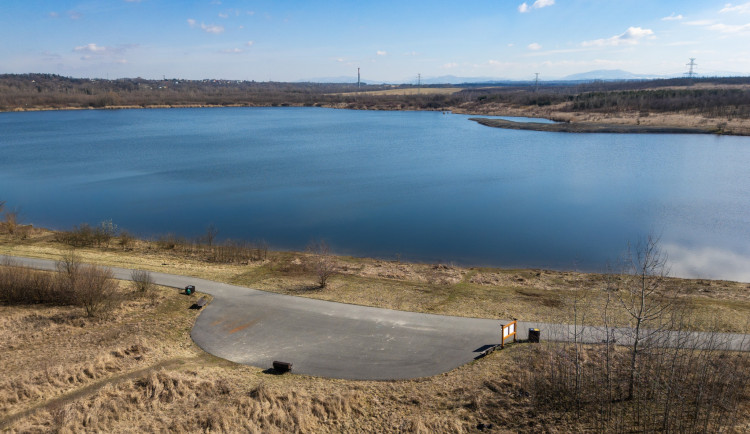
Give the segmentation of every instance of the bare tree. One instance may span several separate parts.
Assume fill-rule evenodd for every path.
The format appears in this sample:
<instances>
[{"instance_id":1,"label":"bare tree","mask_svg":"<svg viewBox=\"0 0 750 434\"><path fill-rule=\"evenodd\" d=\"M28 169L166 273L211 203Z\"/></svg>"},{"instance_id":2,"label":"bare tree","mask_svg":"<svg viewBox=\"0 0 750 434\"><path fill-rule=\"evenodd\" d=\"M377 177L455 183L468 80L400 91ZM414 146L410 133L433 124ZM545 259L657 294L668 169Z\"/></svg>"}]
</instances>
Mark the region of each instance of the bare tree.
<instances>
[{"instance_id":1,"label":"bare tree","mask_svg":"<svg viewBox=\"0 0 750 434\"><path fill-rule=\"evenodd\" d=\"M74 292L76 288L76 281L79 275L79 272L82 265L79 256L74 249L68 249L56 263L56 268L61 277L61 281L64 289L71 292Z\"/></svg>"},{"instance_id":2,"label":"bare tree","mask_svg":"<svg viewBox=\"0 0 750 434\"><path fill-rule=\"evenodd\" d=\"M94 236L97 246L101 246L103 244L108 248L110 242L113 237L117 236L118 230L117 225L110 219L100 222L99 226L95 228L94 232Z\"/></svg>"},{"instance_id":3,"label":"bare tree","mask_svg":"<svg viewBox=\"0 0 750 434\"><path fill-rule=\"evenodd\" d=\"M324 240L311 242L308 246L306 251L312 256L313 267L317 277L319 286L321 288L325 288L329 278L335 274L335 262L328 245Z\"/></svg>"},{"instance_id":4,"label":"bare tree","mask_svg":"<svg viewBox=\"0 0 750 434\"><path fill-rule=\"evenodd\" d=\"M213 223L212 223L207 226L206 231L204 238L209 247L212 246L219 231Z\"/></svg>"},{"instance_id":5,"label":"bare tree","mask_svg":"<svg viewBox=\"0 0 750 434\"><path fill-rule=\"evenodd\" d=\"M638 244L634 250L629 248L624 264L624 270L617 293L621 305L632 321L632 343L630 347L629 379L626 400L633 399L639 371L639 361L643 345L658 334L673 305L674 294L667 294L665 284L668 273L667 260L666 256L659 248L657 238L650 236L643 242Z\"/></svg>"}]
</instances>

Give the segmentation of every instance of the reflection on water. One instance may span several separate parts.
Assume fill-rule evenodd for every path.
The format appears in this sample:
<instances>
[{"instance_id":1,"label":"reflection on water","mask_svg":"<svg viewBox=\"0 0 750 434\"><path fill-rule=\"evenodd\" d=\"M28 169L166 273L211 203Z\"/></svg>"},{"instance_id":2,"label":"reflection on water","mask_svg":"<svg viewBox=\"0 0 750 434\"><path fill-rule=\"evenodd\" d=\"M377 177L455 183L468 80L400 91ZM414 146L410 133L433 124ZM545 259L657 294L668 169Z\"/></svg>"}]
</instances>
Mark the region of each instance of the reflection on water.
<instances>
[{"instance_id":1,"label":"reflection on water","mask_svg":"<svg viewBox=\"0 0 750 434\"><path fill-rule=\"evenodd\" d=\"M673 244L664 244L663 249L667 254L670 267L670 275L675 277L719 279L743 282L750 282L750 256L746 256L730 251L707 247L690 248Z\"/></svg>"}]
</instances>

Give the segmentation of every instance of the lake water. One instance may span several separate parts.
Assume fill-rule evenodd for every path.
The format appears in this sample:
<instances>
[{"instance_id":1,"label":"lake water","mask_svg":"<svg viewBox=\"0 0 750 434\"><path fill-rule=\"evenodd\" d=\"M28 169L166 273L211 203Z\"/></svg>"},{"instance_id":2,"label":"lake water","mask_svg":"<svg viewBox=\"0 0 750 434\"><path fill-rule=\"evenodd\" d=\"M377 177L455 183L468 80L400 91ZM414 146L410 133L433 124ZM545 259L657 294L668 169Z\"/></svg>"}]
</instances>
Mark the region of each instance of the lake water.
<instances>
[{"instance_id":1,"label":"lake water","mask_svg":"<svg viewBox=\"0 0 750 434\"><path fill-rule=\"evenodd\" d=\"M672 262L672 274L750 281L750 138L701 135L636 135L551 133L493 129L468 121L469 116L431 112L352 111L315 108L216 108L0 113L0 199L19 211L24 222L59 229L110 219L131 232L147 237L172 232L192 238L201 235L210 223L219 229L218 238L265 240L275 249L303 249L313 238L325 238L336 253L430 262L603 271L606 263L615 261L629 243L650 233L658 235Z\"/></svg>"}]
</instances>

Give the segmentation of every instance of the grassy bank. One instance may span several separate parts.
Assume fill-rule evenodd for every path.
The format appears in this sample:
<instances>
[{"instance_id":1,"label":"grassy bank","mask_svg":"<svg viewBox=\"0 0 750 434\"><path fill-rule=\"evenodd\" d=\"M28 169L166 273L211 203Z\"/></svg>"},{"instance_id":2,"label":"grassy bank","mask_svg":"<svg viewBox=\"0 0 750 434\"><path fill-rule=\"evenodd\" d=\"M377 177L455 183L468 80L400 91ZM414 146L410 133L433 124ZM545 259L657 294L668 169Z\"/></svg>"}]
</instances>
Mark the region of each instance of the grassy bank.
<instances>
[{"instance_id":1,"label":"grassy bank","mask_svg":"<svg viewBox=\"0 0 750 434\"><path fill-rule=\"evenodd\" d=\"M71 432L89 431L132 432L170 431L185 432L568 432L591 430L618 430L653 423L650 419L631 420L633 414L652 415L636 401L612 400L606 410L617 416L602 420L597 389L582 388L575 402L549 397L573 395L558 383L550 382L547 373L567 373L572 365L561 365L559 356L580 349L574 346L516 344L440 376L415 380L383 382L334 380L296 375L274 375L260 369L231 363L206 354L193 343L189 334L198 312L188 308L194 299L167 288L157 288L152 296L142 297L129 283L121 282L118 288L125 300L106 317L90 318L74 306L0 306L0 339L6 343L0 356L6 379L0 382L0 429L16 432L38 431ZM278 252L225 255L221 264L213 246L112 238L98 247L83 247L75 249L83 262L190 275L295 295L415 311L495 318L517 317L524 320L569 321L574 303L588 302L592 316L603 301L599 295L605 283L604 276L570 272L468 268L437 264L416 264L347 257L332 257L335 274L320 290L315 273L315 254ZM748 285L730 282L670 279L668 285L682 287L681 302L692 307L699 329L711 330L718 323L725 330L743 331L740 325L749 312ZM0 253L58 260L70 247L57 241L61 234L27 227L13 236L0 235ZM715 376L720 382L716 393L730 386L738 391L729 407L737 411L709 419L709 427L719 422L740 431L750 427L750 398L745 387L737 388L737 376ZM721 362L709 366L730 367L736 372L750 372L747 358L721 355ZM603 358L595 348L580 348L589 370ZM704 419L686 419L684 428L695 426ZM696 414L683 404L679 405L688 415Z\"/></svg>"},{"instance_id":2,"label":"grassy bank","mask_svg":"<svg viewBox=\"0 0 750 434\"><path fill-rule=\"evenodd\" d=\"M103 265L187 275L275 292L332 301L409 311L483 318L572 323L574 303L586 315L588 324L599 325L603 320L598 313L607 301L606 275L565 271L461 267L445 264L425 264L339 256L330 256L330 266L334 273L323 290L319 286L316 271L317 256L308 253L265 251L261 254L216 256L221 247L158 241L132 240L124 248L116 238L106 246L77 248L77 252L83 261ZM665 283L666 290L677 293L682 307L690 312L693 329L705 331L745 332L748 326L747 319L750 315L750 284L736 282L670 278ZM60 234L35 228L24 240L0 235L0 254L56 259L71 247L58 241ZM627 325L627 317L621 314L613 318L616 323Z\"/></svg>"}]
</instances>

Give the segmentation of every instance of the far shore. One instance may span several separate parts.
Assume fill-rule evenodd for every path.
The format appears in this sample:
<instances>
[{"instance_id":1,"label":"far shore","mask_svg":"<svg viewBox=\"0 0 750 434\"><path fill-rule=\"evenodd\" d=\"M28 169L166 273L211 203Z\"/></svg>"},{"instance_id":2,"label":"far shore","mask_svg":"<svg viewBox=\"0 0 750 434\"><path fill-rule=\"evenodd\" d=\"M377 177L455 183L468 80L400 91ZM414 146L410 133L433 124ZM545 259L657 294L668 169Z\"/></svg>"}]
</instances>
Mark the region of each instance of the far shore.
<instances>
[{"instance_id":1,"label":"far shore","mask_svg":"<svg viewBox=\"0 0 750 434\"><path fill-rule=\"evenodd\" d=\"M296 103L283 104L177 104L155 105L130 105L95 107L18 107L0 112L59 111L70 110L110 110L133 109L199 108L244 107L315 107L357 110L390 111L438 111L469 115L541 118L549 119L558 122L554 124L511 121L476 117L470 119L483 125L499 128L540 131L580 133L669 134L706 134L750 136L750 119L734 119L730 120L679 113L657 113L644 117L639 113L622 113L610 114L579 112L565 112L549 108L511 106L502 104L494 104L490 106L474 107L470 105L453 106L431 109L409 106L396 106L387 104L367 105L356 103L339 103L335 104L323 103L310 104Z\"/></svg>"}]
</instances>

